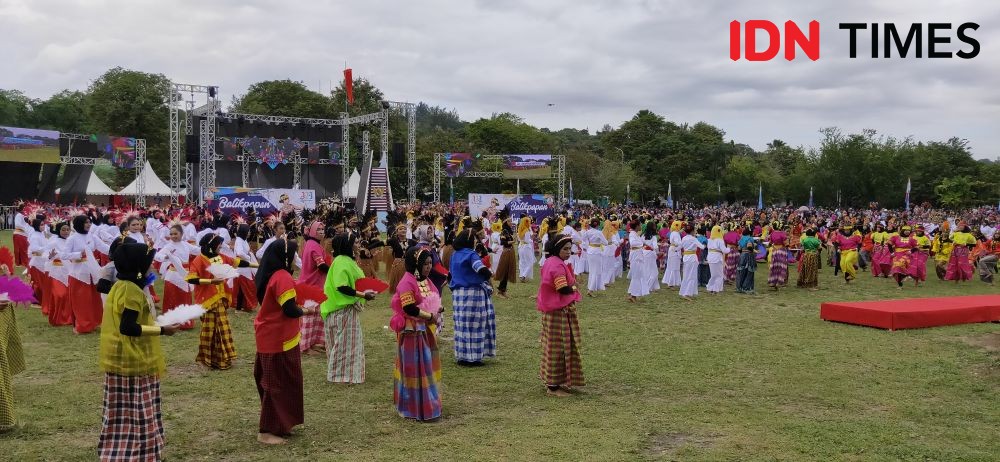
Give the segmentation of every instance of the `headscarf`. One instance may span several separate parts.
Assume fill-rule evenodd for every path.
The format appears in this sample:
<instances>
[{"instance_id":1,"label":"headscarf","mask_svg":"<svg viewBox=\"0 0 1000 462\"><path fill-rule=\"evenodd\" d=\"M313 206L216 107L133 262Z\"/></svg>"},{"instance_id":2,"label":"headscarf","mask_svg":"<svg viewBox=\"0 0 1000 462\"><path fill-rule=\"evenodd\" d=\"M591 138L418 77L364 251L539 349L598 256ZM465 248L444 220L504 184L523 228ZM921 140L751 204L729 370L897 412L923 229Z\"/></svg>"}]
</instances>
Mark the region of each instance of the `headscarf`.
<instances>
[{"instance_id":1,"label":"headscarf","mask_svg":"<svg viewBox=\"0 0 1000 462\"><path fill-rule=\"evenodd\" d=\"M572 243L572 238L561 234L557 234L551 239L547 240L545 251L550 256L559 256L560 250L568 243Z\"/></svg>"},{"instance_id":2,"label":"headscarf","mask_svg":"<svg viewBox=\"0 0 1000 462\"><path fill-rule=\"evenodd\" d=\"M407 250L404 256L404 266L406 271L414 275L414 276L419 282L427 278L428 274L420 274L419 269L421 269L426 261L426 260L431 259L431 253L421 246L414 246Z\"/></svg>"},{"instance_id":3,"label":"headscarf","mask_svg":"<svg viewBox=\"0 0 1000 462\"><path fill-rule=\"evenodd\" d=\"M145 282L146 274L152 263L155 254L145 243L129 242L123 242L115 247L111 257L114 263L117 279L132 282L141 288L145 286Z\"/></svg>"},{"instance_id":4,"label":"headscarf","mask_svg":"<svg viewBox=\"0 0 1000 462\"><path fill-rule=\"evenodd\" d=\"M354 247L356 236L352 231L338 234L333 238L332 245L332 249L334 257L339 256L346 256L354 260Z\"/></svg>"},{"instance_id":5,"label":"headscarf","mask_svg":"<svg viewBox=\"0 0 1000 462\"><path fill-rule=\"evenodd\" d=\"M520 219L517 230L517 235L519 239L524 239L525 233L530 232L531 226L531 217L525 216Z\"/></svg>"},{"instance_id":6,"label":"headscarf","mask_svg":"<svg viewBox=\"0 0 1000 462\"><path fill-rule=\"evenodd\" d=\"M73 218L72 223L72 227L77 233L82 234L87 234L87 231L85 229L85 225L89 218L85 215L78 215Z\"/></svg>"},{"instance_id":7,"label":"headscarf","mask_svg":"<svg viewBox=\"0 0 1000 462\"><path fill-rule=\"evenodd\" d=\"M65 240L66 238L61 235L61 228L65 226L70 226L70 224L66 222L57 222L54 228L54 234L60 238Z\"/></svg>"},{"instance_id":8,"label":"headscarf","mask_svg":"<svg viewBox=\"0 0 1000 462\"><path fill-rule=\"evenodd\" d=\"M717 225L712 227L710 237L712 239L723 239L723 232L721 226Z\"/></svg>"},{"instance_id":9,"label":"headscarf","mask_svg":"<svg viewBox=\"0 0 1000 462\"><path fill-rule=\"evenodd\" d=\"M476 241L476 235L474 230L470 228L467 228L457 234L453 243L454 250L469 249L475 249Z\"/></svg>"},{"instance_id":10,"label":"headscarf","mask_svg":"<svg viewBox=\"0 0 1000 462\"><path fill-rule=\"evenodd\" d=\"M322 229L323 229L324 225L320 220L316 220L307 227L305 231L305 237L311 239L318 241L317 233Z\"/></svg>"},{"instance_id":11,"label":"headscarf","mask_svg":"<svg viewBox=\"0 0 1000 462\"><path fill-rule=\"evenodd\" d=\"M258 300L263 300L267 286L272 276L278 271L283 269L291 273L295 255L297 250L297 242L293 240L288 240L280 239L271 243L267 248L264 253L255 277L255 283Z\"/></svg>"},{"instance_id":12,"label":"headscarf","mask_svg":"<svg viewBox=\"0 0 1000 462\"><path fill-rule=\"evenodd\" d=\"M249 235L250 228L248 224L239 224L236 228L235 232L236 236L246 241Z\"/></svg>"},{"instance_id":13,"label":"headscarf","mask_svg":"<svg viewBox=\"0 0 1000 462\"><path fill-rule=\"evenodd\" d=\"M217 256L219 247L222 243L222 238L214 233L207 233L200 239L199 244L203 255L210 258Z\"/></svg>"}]
</instances>

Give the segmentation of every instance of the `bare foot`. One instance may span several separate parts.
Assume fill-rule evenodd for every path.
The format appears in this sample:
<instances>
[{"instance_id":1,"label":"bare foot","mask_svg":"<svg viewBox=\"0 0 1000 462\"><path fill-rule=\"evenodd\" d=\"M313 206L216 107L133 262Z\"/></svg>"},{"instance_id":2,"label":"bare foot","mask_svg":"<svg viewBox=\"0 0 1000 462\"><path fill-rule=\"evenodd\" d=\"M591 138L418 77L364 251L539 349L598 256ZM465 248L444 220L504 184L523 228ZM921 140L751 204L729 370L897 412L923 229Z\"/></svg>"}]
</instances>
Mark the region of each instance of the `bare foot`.
<instances>
[{"instance_id":1,"label":"bare foot","mask_svg":"<svg viewBox=\"0 0 1000 462\"><path fill-rule=\"evenodd\" d=\"M278 436L268 433L259 433L257 438L258 442L268 445L282 445L287 443L287 440Z\"/></svg>"}]
</instances>

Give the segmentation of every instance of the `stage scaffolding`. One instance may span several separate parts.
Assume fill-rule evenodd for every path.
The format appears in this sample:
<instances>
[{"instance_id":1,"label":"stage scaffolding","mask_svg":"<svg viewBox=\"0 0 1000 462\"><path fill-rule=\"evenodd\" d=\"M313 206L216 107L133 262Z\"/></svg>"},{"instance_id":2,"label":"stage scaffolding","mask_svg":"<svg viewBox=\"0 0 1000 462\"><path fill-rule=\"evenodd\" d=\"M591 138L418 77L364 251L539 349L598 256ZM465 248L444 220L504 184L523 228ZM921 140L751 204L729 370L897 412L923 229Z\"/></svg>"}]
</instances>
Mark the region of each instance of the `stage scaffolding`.
<instances>
[{"instance_id":1,"label":"stage scaffolding","mask_svg":"<svg viewBox=\"0 0 1000 462\"><path fill-rule=\"evenodd\" d=\"M567 200L566 193L566 162L565 155L551 155L552 159L556 162L556 167L550 177L557 179L557 188L555 202L558 206L562 206L566 204ZM433 176L433 202L441 202L441 181L443 173L442 165L444 161L444 153L437 153L434 155ZM499 170L495 171L481 171L473 170L462 175L463 178L504 178L503 172ZM482 155L479 159L488 160L502 160L505 155Z\"/></svg>"},{"instance_id":2,"label":"stage scaffolding","mask_svg":"<svg viewBox=\"0 0 1000 462\"><path fill-rule=\"evenodd\" d=\"M140 207L145 206L145 187L143 174L146 162L146 139L135 138L136 159L134 168L136 176L136 190L135 205ZM78 157L70 155L60 156L60 163L63 165L111 165L110 160L100 157ZM91 140L91 135L64 133L60 133L60 138L67 139L69 144L67 152L72 154L72 148L73 142L78 140L87 141Z\"/></svg>"}]
</instances>

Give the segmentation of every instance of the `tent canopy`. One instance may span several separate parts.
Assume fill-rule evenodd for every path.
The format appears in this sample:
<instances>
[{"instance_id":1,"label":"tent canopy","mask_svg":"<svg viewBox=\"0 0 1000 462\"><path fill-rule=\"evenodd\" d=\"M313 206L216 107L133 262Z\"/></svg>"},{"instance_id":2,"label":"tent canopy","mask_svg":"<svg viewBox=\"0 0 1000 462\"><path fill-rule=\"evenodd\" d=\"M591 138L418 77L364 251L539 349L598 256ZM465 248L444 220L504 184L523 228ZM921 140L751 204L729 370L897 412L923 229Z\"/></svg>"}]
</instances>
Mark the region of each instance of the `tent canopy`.
<instances>
[{"instance_id":1,"label":"tent canopy","mask_svg":"<svg viewBox=\"0 0 1000 462\"><path fill-rule=\"evenodd\" d=\"M351 175L349 179L347 184L343 186L342 191L342 199L355 199L360 185L360 174L356 168Z\"/></svg>"},{"instance_id":2,"label":"tent canopy","mask_svg":"<svg viewBox=\"0 0 1000 462\"><path fill-rule=\"evenodd\" d=\"M144 180L144 188L143 192L145 196L172 196L173 192L156 174L147 160L141 174ZM137 178L116 194L133 196L137 195L136 188Z\"/></svg>"},{"instance_id":3,"label":"tent canopy","mask_svg":"<svg viewBox=\"0 0 1000 462\"><path fill-rule=\"evenodd\" d=\"M112 195L116 194L114 190L107 186L96 174L92 169L86 190L86 195Z\"/></svg>"}]
</instances>

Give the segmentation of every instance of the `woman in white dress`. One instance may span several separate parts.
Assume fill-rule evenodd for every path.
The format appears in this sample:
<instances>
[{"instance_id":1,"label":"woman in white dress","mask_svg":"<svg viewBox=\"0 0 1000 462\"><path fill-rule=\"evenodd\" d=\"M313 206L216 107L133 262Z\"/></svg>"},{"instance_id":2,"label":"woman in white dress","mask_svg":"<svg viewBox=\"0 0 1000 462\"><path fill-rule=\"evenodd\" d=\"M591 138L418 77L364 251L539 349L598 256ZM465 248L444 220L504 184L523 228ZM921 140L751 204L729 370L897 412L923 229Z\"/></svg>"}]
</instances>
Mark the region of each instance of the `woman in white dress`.
<instances>
[{"instance_id":1,"label":"woman in white dress","mask_svg":"<svg viewBox=\"0 0 1000 462\"><path fill-rule=\"evenodd\" d=\"M714 294L723 292L725 279L724 274L724 261L725 257L731 250L724 242L722 228L717 225L712 228L707 247L708 252L707 261L710 271L710 278L706 288L708 292Z\"/></svg>"},{"instance_id":2,"label":"woman in white dress","mask_svg":"<svg viewBox=\"0 0 1000 462\"><path fill-rule=\"evenodd\" d=\"M519 222L517 231L518 245L518 260L519 278L522 283L533 278L533 266L536 260L534 249L534 238L531 229L531 218L528 216L523 216Z\"/></svg>"},{"instance_id":3,"label":"woman in white dress","mask_svg":"<svg viewBox=\"0 0 1000 462\"><path fill-rule=\"evenodd\" d=\"M671 288L680 286L681 282L681 268L682 258L681 243L682 239L680 234L682 222L675 220L671 225L671 230L668 236L668 245L666 267L662 282L666 286Z\"/></svg>"},{"instance_id":4,"label":"woman in white dress","mask_svg":"<svg viewBox=\"0 0 1000 462\"><path fill-rule=\"evenodd\" d=\"M644 263L646 259L645 245L643 237L638 232L639 222L633 220L629 225L628 244L630 252L629 255L629 273L630 283L628 289L628 302L635 302L639 297L643 297L649 294L648 282L648 278L646 274L647 269Z\"/></svg>"},{"instance_id":5,"label":"woman in white dress","mask_svg":"<svg viewBox=\"0 0 1000 462\"><path fill-rule=\"evenodd\" d=\"M641 263L645 269L646 285L648 293L654 292L660 290L659 270L657 262L658 242L657 234L659 230L657 220L651 220L646 223L645 231L643 235L644 253Z\"/></svg>"},{"instance_id":6,"label":"woman in white dress","mask_svg":"<svg viewBox=\"0 0 1000 462\"><path fill-rule=\"evenodd\" d=\"M698 295L698 269L699 265L698 250L706 248L694 235L694 225L688 222L685 226L685 235L681 242L681 246L683 258L683 276L679 293L682 298L689 300Z\"/></svg>"}]
</instances>

